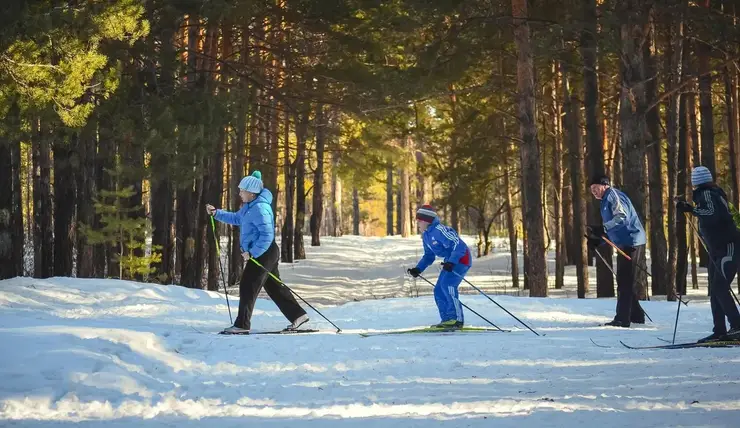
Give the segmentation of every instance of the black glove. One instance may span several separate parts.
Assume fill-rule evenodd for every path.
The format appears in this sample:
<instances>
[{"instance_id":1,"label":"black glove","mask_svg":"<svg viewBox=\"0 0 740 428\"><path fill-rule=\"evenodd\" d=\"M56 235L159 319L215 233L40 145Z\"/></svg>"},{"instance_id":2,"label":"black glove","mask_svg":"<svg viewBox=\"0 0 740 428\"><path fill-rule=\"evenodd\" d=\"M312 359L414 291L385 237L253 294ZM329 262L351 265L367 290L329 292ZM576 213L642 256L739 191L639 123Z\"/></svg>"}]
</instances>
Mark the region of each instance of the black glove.
<instances>
[{"instance_id":1,"label":"black glove","mask_svg":"<svg viewBox=\"0 0 740 428\"><path fill-rule=\"evenodd\" d=\"M600 238L587 237L587 246L592 249L594 249L601 245L604 241Z\"/></svg>"},{"instance_id":2,"label":"black glove","mask_svg":"<svg viewBox=\"0 0 740 428\"><path fill-rule=\"evenodd\" d=\"M408 274L415 278L417 277L421 274L421 270L416 267L412 268L407 270Z\"/></svg>"},{"instance_id":3,"label":"black glove","mask_svg":"<svg viewBox=\"0 0 740 428\"><path fill-rule=\"evenodd\" d=\"M444 262L442 265L442 269L448 272L452 272L453 269L455 264L451 262L447 261L449 262Z\"/></svg>"},{"instance_id":4,"label":"black glove","mask_svg":"<svg viewBox=\"0 0 740 428\"><path fill-rule=\"evenodd\" d=\"M680 200L676 202L676 209L680 212L685 213L689 213L693 212L694 207L689 203L683 200Z\"/></svg>"},{"instance_id":5,"label":"black glove","mask_svg":"<svg viewBox=\"0 0 740 428\"><path fill-rule=\"evenodd\" d=\"M606 235L606 233L605 228L601 225L591 225L587 226L587 237L590 239L598 240L600 243L602 236Z\"/></svg>"}]
</instances>

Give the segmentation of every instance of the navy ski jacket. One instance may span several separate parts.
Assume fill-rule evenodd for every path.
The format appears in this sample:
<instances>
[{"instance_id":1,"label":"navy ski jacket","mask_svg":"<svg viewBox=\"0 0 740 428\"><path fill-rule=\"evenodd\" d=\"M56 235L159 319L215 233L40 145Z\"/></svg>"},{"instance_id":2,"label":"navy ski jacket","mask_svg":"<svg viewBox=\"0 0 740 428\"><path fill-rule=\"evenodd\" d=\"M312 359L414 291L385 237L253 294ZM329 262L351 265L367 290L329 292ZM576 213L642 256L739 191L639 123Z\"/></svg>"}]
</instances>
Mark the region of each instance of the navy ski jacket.
<instances>
[{"instance_id":1,"label":"navy ski jacket","mask_svg":"<svg viewBox=\"0 0 740 428\"><path fill-rule=\"evenodd\" d=\"M695 207L691 213L698 218L699 228L699 232L712 254L720 251L724 251L729 243L738 241L740 234L735 224L730 211L725 192L719 187L711 183L707 183L697 187L692 194Z\"/></svg>"}]
</instances>

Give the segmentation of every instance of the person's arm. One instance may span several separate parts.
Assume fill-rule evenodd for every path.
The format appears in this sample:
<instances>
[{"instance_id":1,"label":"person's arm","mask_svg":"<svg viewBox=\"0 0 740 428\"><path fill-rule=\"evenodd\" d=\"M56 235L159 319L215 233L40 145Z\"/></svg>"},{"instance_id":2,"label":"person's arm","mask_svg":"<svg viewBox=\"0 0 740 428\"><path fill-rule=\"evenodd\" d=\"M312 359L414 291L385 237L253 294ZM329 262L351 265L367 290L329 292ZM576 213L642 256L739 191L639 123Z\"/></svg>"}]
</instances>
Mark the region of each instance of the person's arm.
<instances>
[{"instance_id":1,"label":"person's arm","mask_svg":"<svg viewBox=\"0 0 740 428\"><path fill-rule=\"evenodd\" d=\"M609 189L606 194L606 200L612 213L612 219L604 223L604 227L606 232L614 231L625 226L627 216L627 212L616 191Z\"/></svg>"}]
</instances>

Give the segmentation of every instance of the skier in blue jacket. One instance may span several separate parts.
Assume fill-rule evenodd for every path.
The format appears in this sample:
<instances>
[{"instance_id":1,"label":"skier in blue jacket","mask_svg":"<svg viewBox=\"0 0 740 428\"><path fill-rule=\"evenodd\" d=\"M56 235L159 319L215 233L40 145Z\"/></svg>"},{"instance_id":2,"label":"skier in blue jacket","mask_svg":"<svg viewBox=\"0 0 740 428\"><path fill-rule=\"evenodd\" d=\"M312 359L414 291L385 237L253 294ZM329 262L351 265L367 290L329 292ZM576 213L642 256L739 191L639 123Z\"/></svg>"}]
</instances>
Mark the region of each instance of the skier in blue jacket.
<instances>
[{"instance_id":1,"label":"skier in blue jacket","mask_svg":"<svg viewBox=\"0 0 740 428\"><path fill-rule=\"evenodd\" d=\"M607 176L596 176L592 181L590 187L591 192L596 199L600 200L600 209L603 225L596 225L588 226L588 245L594 248L602 244L604 235L629 256L630 260L619 254L617 261L617 285L618 293L615 319L605 325L617 327L629 327L631 323L644 324L645 320L644 312L639 302L635 289L637 282L637 266L644 251L646 240L645 232L641 222L629 198L622 192L612 187Z\"/></svg>"},{"instance_id":2,"label":"skier in blue jacket","mask_svg":"<svg viewBox=\"0 0 740 428\"><path fill-rule=\"evenodd\" d=\"M239 212L231 212L215 208L211 205L206 205L206 211L218 221L240 227L240 244L243 257L246 263L240 283L240 300L238 314L233 326L222 331L229 334L248 334L251 327L251 318L257 297L263 286L269 296L291 323L285 330L295 330L310 319L297 302L288 288L267 274L269 272L279 279L278 266L280 251L275 241L274 218L272 206L273 194L263 186L260 172L256 171L250 176L244 177L239 184L239 194L243 204ZM258 260L262 267L250 260Z\"/></svg>"},{"instance_id":3,"label":"skier in blue jacket","mask_svg":"<svg viewBox=\"0 0 740 428\"><path fill-rule=\"evenodd\" d=\"M467 246L454 229L441 224L436 213L430 205L424 205L417 210L416 218L419 229L422 233L424 255L415 267L408 270L409 275L417 278L427 267L433 263L436 257L440 257L444 259L442 271L434 288L435 301L439 311L441 322L431 327L451 329L462 328L464 324L464 320L462 308L459 298L458 288L463 278L472 265L471 255Z\"/></svg>"}]
</instances>

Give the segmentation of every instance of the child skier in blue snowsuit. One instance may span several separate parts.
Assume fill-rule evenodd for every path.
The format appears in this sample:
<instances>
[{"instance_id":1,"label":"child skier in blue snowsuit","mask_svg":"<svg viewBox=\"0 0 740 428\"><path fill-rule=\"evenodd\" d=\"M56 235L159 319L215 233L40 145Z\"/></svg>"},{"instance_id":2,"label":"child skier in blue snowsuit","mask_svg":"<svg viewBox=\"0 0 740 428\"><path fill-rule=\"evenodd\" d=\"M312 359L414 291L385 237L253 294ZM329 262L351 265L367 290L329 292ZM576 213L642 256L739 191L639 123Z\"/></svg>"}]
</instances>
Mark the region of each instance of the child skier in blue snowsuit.
<instances>
[{"instance_id":1,"label":"child skier in blue snowsuit","mask_svg":"<svg viewBox=\"0 0 740 428\"><path fill-rule=\"evenodd\" d=\"M439 311L441 322L432 327L445 328L462 328L464 324L462 307L458 297L458 288L463 278L472 265L471 255L467 246L454 229L441 224L436 213L430 205L423 205L417 212L416 219L421 232L424 249L424 255L415 267L408 270L409 274L416 278L438 257L444 258L443 269L434 288L435 301Z\"/></svg>"}]
</instances>

